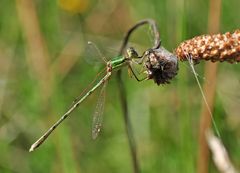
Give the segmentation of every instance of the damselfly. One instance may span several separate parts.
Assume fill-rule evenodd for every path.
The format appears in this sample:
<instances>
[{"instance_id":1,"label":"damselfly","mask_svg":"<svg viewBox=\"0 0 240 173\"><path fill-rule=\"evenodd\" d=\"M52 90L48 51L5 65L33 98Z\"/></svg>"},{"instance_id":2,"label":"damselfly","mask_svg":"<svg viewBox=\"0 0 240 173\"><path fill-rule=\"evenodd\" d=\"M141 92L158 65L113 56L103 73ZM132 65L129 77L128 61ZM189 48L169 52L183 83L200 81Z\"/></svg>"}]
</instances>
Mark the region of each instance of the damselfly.
<instances>
[{"instance_id":1,"label":"damselfly","mask_svg":"<svg viewBox=\"0 0 240 173\"><path fill-rule=\"evenodd\" d=\"M101 86L103 88L101 88L99 97L93 117L92 132L92 138L95 139L98 135L100 131L102 123L102 116L104 108L105 93L105 89L108 81L112 75L112 72L117 70L125 66L127 66L130 70L136 79L139 80L135 74L132 68L132 63L137 63L137 59L141 58L135 50L134 48L128 48L126 51L126 55L123 55L115 57L111 60L109 61L104 60L106 64L105 73L105 74L98 82L98 83L91 88L81 97L76 99L73 104L62 116L53 126L49 128L49 130L42 135L31 147L29 150L30 152L33 151L41 145L48 137L54 130L57 127L72 113L75 109L97 89Z\"/></svg>"}]
</instances>

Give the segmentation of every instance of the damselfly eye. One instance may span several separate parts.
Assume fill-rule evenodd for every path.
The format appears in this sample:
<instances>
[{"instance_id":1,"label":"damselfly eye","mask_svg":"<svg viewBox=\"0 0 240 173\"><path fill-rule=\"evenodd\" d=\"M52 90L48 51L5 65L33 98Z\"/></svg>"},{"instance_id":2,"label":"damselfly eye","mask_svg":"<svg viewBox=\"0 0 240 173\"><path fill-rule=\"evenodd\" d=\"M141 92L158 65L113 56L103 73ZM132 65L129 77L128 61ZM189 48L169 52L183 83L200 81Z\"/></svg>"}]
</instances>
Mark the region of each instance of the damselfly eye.
<instances>
[{"instance_id":1,"label":"damselfly eye","mask_svg":"<svg viewBox=\"0 0 240 173\"><path fill-rule=\"evenodd\" d=\"M131 47L127 49L127 56L130 58L138 58L138 54L136 50L132 47Z\"/></svg>"}]
</instances>

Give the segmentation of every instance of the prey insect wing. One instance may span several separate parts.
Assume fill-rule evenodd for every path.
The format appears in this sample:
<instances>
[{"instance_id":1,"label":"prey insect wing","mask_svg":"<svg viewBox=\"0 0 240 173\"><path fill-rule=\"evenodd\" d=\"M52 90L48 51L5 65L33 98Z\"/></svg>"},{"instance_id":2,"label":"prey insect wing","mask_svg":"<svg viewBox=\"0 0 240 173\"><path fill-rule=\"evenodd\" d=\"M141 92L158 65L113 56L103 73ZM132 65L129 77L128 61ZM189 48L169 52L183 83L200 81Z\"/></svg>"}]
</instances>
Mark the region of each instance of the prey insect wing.
<instances>
[{"instance_id":1,"label":"prey insect wing","mask_svg":"<svg viewBox=\"0 0 240 173\"><path fill-rule=\"evenodd\" d=\"M99 134L100 131L102 126L103 116L105 102L106 90L107 81L105 81L102 87L98 98L96 107L93 115L92 126L92 138L95 139L96 139Z\"/></svg>"}]
</instances>

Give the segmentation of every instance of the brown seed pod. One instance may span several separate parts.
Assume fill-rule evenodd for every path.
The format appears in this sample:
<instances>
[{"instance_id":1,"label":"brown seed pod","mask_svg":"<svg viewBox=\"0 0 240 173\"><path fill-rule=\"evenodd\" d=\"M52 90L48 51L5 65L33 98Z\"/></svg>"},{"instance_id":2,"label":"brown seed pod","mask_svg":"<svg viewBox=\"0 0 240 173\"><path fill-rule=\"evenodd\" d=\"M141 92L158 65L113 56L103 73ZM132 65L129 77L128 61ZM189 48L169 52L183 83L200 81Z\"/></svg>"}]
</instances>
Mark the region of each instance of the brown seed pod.
<instances>
[{"instance_id":1,"label":"brown seed pod","mask_svg":"<svg viewBox=\"0 0 240 173\"><path fill-rule=\"evenodd\" d=\"M230 63L239 62L240 62L240 30L234 30L236 31L232 33L228 32L224 34L207 35L203 35L195 37L189 40L187 40L183 42L176 48L175 52L178 58L182 61L183 61L187 60L189 55L193 60L194 62L198 62L203 59L204 60L211 60L212 62L219 61L221 62L226 61Z\"/></svg>"},{"instance_id":2,"label":"brown seed pod","mask_svg":"<svg viewBox=\"0 0 240 173\"><path fill-rule=\"evenodd\" d=\"M170 83L170 80L177 74L178 68L178 61L176 56L168 51L162 47L155 49L151 49L145 52L146 61L144 63L147 70L146 70L148 75L148 79L153 79L155 83L159 84L157 85L163 84Z\"/></svg>"}]
</instances>

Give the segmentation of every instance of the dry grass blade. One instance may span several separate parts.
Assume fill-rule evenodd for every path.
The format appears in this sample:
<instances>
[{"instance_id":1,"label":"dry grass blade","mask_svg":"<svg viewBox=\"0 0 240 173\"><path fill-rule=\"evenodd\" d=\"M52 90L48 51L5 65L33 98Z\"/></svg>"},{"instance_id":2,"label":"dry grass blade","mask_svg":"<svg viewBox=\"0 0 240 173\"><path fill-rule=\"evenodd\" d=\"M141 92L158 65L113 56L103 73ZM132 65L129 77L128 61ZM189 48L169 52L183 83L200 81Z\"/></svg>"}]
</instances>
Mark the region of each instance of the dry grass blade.
<instances>
[{"instance_id":1,"label":"dry grass blade","mask_svg":"<svg viewBox=\"0 0 240 173\"><path fill-rule=\"evenodd\" d=\"M220 34L210 35L204 35L195 37L180 44L175 51L177 58L182 61L187 60L189 56L195 64L202 60L211 60L212 62L219 61L226 61L231 63L240 61L240 31L237 30L233 33ZM202 111L200 120L199 133L199 148L197 168L197 173L207 173L208 171L209 149L208 151L207 143L205 137L205 133L207 129L211 128L212 118L213 120L212 112L214 103L216 88L216 84L217 64L207 63L205 67L205 74L207 81L211 81L211 84L205 83L203 88L203 92L206 97L203 101L202 106ZM219 28L221 7L221 0L210 0L208 30L210 34L218 32ZM216 126L215 124L215 129L217 129Z\"/></svg>"},{"instance_id":2,"label":"dry grass blade","mask_svg":"<svg viewBox=\"0 0 240 173\"><path fill-rule=\"evenodd\" d=\"M52 90L51 81L51 76L52 76L49 69L49 54L43 37L40 30L39 21L36 12L35 6L33 1L31 0L16 0L16 4L18 15L27 44L27 60L29 68L33 74L35 78L39 81L40 88L42 95L43 103L46 103L45 102L51 94L51 88Z\"/></svg>"},{"instance_id":3,"label":"dry grass blade","mask_svg":"<svg viewBox=\"0 0 240 173\"><path fill-rule=\"evenodd\" d=\"M219 171L219 172L224 173L237 173L237 172L232 164L230 160L227 152L223 144L220 139L215 136L214 135L211 131L208 131L206 135L207 142L210 150L211 150L213 159L215 165Z\"/></svg>"}]
</instances>

